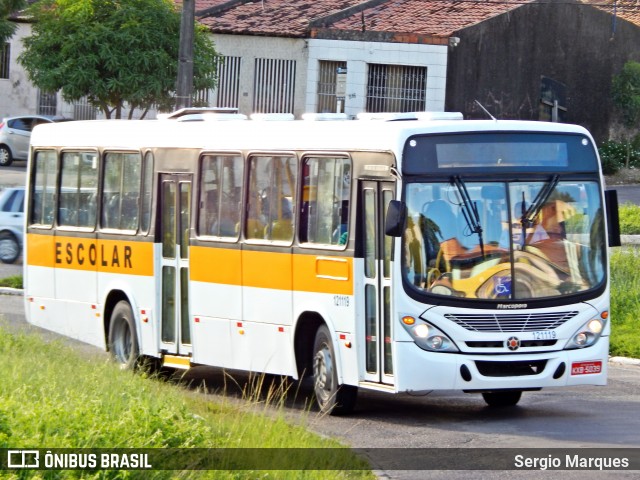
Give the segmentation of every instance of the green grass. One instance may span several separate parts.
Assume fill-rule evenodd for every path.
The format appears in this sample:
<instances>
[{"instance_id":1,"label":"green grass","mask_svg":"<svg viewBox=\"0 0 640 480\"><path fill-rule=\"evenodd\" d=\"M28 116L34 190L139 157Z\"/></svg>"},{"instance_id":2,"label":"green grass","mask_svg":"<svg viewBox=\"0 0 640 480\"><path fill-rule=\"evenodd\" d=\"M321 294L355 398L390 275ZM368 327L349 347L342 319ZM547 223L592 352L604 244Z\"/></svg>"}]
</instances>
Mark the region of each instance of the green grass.
<instances>
[{"instance_id":1,"label":"green grass","mask_svg":"<svg viewBox=\"0 0 640 480\"><path fill-rule=\"evenodd\" d=\"M22 275L17 275L8 277L0 279L0 287L7 287L19 289L23 289L23 279Z\"/></svg>"},{"instance_id":2,"label":"green grass","mask_svg":"<svg viewBox=\"0 0 640 480\"><path fill-rule=\"evenodd\" d=\"M283 412L277 408L282 392L270 390L265 397L248 393L244 401L234 402L194 392L168 382L121 370L100 355L87 359L73 349L58 342L46 343L38 335L14 334L0 327L0 448L254 448L337 449L336 461L344 461L353 454L335 441L317 436L302 427L285 421ZM28 473L43 478L249 478L374 478L369 471L302 471L243 471L237 457L230 457L223 462L228 471L146 472L125 471L93 472L71 471ZM270 403L268 416L260 410ZM363 465L356 460L349 465Z\"/></svg>"},{"instance_id":3,"label":"green grass","mask_svg":"<svg viewBox=\"0 0 640 480\"><path fill-rule=\"evenodd\" d=\"M640 235L640 206L630 203L626 203L618 207L619 208L620 230L622 235Z\"/></svg>"},{"instance_id":4,"label":"green grass","mask_svg":"<svg viewBox=\"0 0 640 480\"><path fill-rule=\"evenodd\" d=\"M611 317L612 327L610 351L612 355L627 356L640 359L640 336L639 331L640 321L638 315L640 311L640 249L622 247L610 249L611 255Z\"/></svg>"}]
</instances>

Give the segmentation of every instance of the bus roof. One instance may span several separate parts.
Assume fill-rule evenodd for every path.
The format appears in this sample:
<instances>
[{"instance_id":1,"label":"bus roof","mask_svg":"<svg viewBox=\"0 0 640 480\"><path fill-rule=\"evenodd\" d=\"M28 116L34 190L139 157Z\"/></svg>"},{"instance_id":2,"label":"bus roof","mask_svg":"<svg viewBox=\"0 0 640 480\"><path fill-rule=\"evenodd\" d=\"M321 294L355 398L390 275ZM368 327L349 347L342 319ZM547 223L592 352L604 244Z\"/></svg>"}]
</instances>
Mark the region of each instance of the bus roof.
<instances>
[{"instance_id":1,"label":"bus roof","mask_svg":"<svg viewBox=\"0 0 640 480\"><path fill-rule=\"evenodd\" d=\"M31 137L31 145L35 147L90 148L101 147L115 149L138 149L148 147L183 148L200 148L206 150L311 150L342 151L359 150L400 152L407 138L413 135L470 132L527 131L534 132L557 132L589 134L584 128L575 125L543 122L507 120L441 120L429 121L417 120L395 121L369 120L335 121L256 121L252 120L224 121L199 121L183 122L163 120L95 120L47 124L36 126Z\"/></svg>"}]
</instances>

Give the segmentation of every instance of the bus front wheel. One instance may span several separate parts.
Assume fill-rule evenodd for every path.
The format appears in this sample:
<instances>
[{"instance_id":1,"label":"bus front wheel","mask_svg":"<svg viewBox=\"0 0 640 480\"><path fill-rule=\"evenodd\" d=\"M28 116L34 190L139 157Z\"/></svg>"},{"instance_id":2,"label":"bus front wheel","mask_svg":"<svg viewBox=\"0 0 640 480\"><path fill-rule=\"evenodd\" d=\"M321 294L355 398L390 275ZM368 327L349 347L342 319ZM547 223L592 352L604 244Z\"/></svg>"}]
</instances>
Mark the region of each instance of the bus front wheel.
<instances>
[{"instance_id":1,"label":"bus front wheel","mask_svg":"<svg viewBox=\"0 0 640 480\"><path fill-rule=\"evenodd\" d=\"M109 351L112 358L119 364L122 369L133 369L139 357L139 350L133 313L131 307L127 301L119 301L112 312L109 329Z\"/></svg>"},{"instance_id":2,"label":"bus front wheel","mask_svg":"<svg viewBox=\"0 0 640 480\"><path fill-rule=\"evenodd\" d=\"M339 385L337 375L337 367L335 363L335 358L334 349L329 330L324 324L318 330L316 334L314 343L313 370L313 377L314 391L317 403L323 413L327 413L331 415L336 415L347 414L354 408L357 395L357 387L346 385Z\"/></svg>"},{"instance_id":3,"label":"bus front wheel","mask_svg":"<svg viewBox=\"0 0 640 480\"><path fill-rule=\"evenodd\" d=\"M522 395L522 391L495 391L493 392L486 392L482 394L484 399L488 406L493 407L506 407L515 406L519 401Z\"/></svg>"}]
</instances>

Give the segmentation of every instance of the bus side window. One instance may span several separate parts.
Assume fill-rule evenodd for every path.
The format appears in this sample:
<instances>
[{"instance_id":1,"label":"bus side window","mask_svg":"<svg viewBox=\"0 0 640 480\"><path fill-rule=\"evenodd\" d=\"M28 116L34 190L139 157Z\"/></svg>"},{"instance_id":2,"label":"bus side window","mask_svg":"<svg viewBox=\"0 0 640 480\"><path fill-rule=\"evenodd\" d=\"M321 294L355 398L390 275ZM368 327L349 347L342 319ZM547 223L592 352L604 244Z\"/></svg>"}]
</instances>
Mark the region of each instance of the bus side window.
<instances>
[{"instance_id":1,"label":"bus side window","mask_svg":"<svg viewBox=\"0 0 640 480\"><path fill-rule=\"evenodd\" d=\"M57 159L55 151L39 151L35 153L34 166L34 180L31 189L31 209L30 224L46 226L51 226L53 222L55 207L55 198L54 194L55 190L56 180Z\"/></svg>"},{"instance_id":2,"label":"bus side window","mask_svg":"<svg viewBox=\"0 0 640 480\"><path fill-rule=\"evenodd\" d=\"M201 158L200 212L198 218L198 234L204 236L212 236L237 239L239 232L239 227L241 215L241 201L244 164L242 156L214 156L208 155Z\"/></svg>"},{"instance_id":3,"label":"bus side window","mask_svg":"<svg viewBox=\"0 0 640 480\"><path fill-rule=\"evenodd\" d=\"M94 228L95 224L97 206L95 200L97 196L98 177L97 156L96 152L64 152L62 156L59 209L58 214L58 223L62 226Z\"/></svg>"},{"instance_id":4,"label":"bus side window","mask_svg":"<svg viewBox=\"0 0 640 480\"><path fill-rule=\"evenodd\" d=\"M309 157L304 159L303 168L303 203L300 222L300 242L305 243L312 243L337 246L346 245L349 234L348 230L351 188L351 166L348 158Z\"/></svg>"},{"instance_id":5,"label":"bus side window","mask_svg":"<svg viewBox=\"0 0 640 480\"><path fill-rule=\"evenodd\" d=\"M293 238L293 216L296 206L297 159L293 157L275 156L255 156L250 159L248 213L245 229L245 236L249 239L291 242Z\"/></svg>"},{"instance_id":6,"label":"bus side window","mask_svg":"<svg viewBox=\"0 0 640 480\"><path fill-rule=\"evenodd\" d=\"M102 228L125 230L137 230L139 221L141 179L142 173L142 156L138 153L109 152L105 155L101 223Z\"/></svg>"}]
</instances>

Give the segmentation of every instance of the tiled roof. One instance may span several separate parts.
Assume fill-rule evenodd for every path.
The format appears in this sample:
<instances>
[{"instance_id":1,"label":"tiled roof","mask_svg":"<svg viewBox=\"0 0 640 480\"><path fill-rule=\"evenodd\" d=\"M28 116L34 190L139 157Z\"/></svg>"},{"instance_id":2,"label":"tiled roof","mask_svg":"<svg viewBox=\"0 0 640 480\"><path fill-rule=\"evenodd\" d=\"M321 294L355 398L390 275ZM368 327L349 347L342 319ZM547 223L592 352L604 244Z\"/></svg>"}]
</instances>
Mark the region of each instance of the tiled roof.
<instances>
[{"instance_id":1,"label":"tiled roof","mask_svg":"<svg viewBox=\"0 0 640 480\"><path fill-rule=\"evenodd\" d=\"M511 3L488 1L422 0L391 0L385 3L363 11L350 17L336 22L331 25L332 29L412 33L437 36L451 36L453 32L517 8L523 4L532 2L535 0L520 0L517 4Z\"/></svg>"},{"instance_id":2,"label":"tiled roof","mask_svg":"<svg viewBox=\"0 0 640 480\"><path fill-rule=\"evenodd\" d=\"M314 30L354 32L369 32L403 34L414 34L436 38L446 38L455 32L518 8L525 4L540 3L573 3L573 0L196 0L196 10L199 21L216 33L301 37L310 36ZM576 0L611 14L615 10L618 18L640 25L640 0ZM178 5L183 0L175 0Z\"/></svg>"},{"instance_id":3,"label":"tiled roof","mask_svg":"<svg viewBox=\"0 0 640 480\"><path fill-rule=\"evenodd\" d=\"M640 26L640 0L580 0L586 4L592 4L593 6L610 14L615 13L617 17L635 24L636 25Z\"/></svg>"},{"instance_id":4,"label":"tiled roof","mask_svg":"<svg viewBox=\"0 0 640 480\"><path fill-rule=\"evenodd\" d=\"M361 3L363 0L248 0L243 2L237 2L228 9L209 17L200 17L200 22L209 27L213 32L220 33L250 34L259 35L301 37L306 36L310 22L324 16ZM200 6L201 0L197 2L197 11L201 11Z\"/></svg>"}]
</instances>

